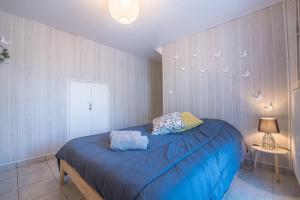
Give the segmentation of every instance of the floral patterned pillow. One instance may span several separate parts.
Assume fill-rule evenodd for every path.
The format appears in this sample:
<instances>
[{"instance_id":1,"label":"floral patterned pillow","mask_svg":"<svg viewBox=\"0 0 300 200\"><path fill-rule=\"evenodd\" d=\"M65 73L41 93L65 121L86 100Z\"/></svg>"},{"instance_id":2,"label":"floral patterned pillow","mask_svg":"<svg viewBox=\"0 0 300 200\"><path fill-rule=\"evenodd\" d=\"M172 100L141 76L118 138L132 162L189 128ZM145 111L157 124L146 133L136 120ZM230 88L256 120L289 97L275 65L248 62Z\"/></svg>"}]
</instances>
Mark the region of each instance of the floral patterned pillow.
<instances>
[{"instance_id":1,"label":"floral patterned pillow","mask_svg":"<svg viewBox=\"0 0 300 200\"><path fill-rule=\"evenodd\" d=\"M173 112L175 113L166 114L153 120L153 130L152 134L155 135L163 135L165 134L177 132L179 130L184 127L184 125L181 118L181 113L177 112Z\"/></svg>"}]
</instances>

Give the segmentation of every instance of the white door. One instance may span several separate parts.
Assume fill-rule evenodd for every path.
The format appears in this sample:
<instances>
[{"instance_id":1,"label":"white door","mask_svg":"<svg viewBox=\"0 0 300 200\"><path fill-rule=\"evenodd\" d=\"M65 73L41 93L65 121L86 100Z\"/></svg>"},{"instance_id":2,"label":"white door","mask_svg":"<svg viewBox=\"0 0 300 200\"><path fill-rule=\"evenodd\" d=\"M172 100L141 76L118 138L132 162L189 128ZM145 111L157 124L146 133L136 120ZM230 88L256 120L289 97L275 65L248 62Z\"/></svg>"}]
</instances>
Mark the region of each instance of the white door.
<instances>
[{"instance_id":1,"label":"white door","mask_svg":"<svg viewBox=\"0 0 300 200\"><path fill-rule=\"evenodd\" d=\"M91 115L91 134L97 134L107 132L110 130L109 108L109 90L108 85L98 84L92 83L91 86L91 106L92 110Z\"/></svg>"},{"instance_id":2,"label":"white door","mask_svg":"<svg viewBox=\"0 0 300 200\"><path fill-rule=\"evenodd\" d=\"M109 124L109 90L107 85L86 82L70 81L69 98L69 128L70 132L69 139L72 139L80 137L87 136L93 134L97 134L109 131L110 127Z\"/></svg>"},{"instance_id":3,"label":"white door","mask_svg":"<svg viewBox=\"0 0 300 200\"><path fill-rule=\"evenodd\" d=\"M89 107L91 96L90 85L89 83L79 82L70 82L70 93L69 100L70 130L70 139L71 139L88 135L90 135L91 129L91 113L89 109Z\"/></svg>"}]
</instances>

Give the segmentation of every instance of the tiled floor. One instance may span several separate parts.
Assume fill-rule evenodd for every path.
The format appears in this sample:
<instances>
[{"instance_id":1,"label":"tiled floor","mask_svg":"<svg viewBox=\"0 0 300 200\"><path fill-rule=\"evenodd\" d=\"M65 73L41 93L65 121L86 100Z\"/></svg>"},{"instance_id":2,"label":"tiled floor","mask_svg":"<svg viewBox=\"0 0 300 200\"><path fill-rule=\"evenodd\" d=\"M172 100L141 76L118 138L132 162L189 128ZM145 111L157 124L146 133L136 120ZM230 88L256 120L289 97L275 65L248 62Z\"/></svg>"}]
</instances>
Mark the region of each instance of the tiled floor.
<instances>
[{"instance_id":1,"label":"tiled floor","mask_svg":"<svg viewBox=\"0 0 300 200\"><path fill-rule=\"evenodd\" d=\"M66 176L66 184L61 187L58 182L59 178L59 173L57 167L56 160L52 159L47 161L15 169L0 171L0 200L69 200L80 200L84 199L80 192L77 189ZM241 169L238 174L231 187L231 188L224 198L224 200L280 200L278 199L287 200L293 200L300 199L300 188L294 176L281 175L281 182L278 184L275 179L273 172L262 169L257 169L255 173L242 169Z\"/></svg>"}]
</instances>

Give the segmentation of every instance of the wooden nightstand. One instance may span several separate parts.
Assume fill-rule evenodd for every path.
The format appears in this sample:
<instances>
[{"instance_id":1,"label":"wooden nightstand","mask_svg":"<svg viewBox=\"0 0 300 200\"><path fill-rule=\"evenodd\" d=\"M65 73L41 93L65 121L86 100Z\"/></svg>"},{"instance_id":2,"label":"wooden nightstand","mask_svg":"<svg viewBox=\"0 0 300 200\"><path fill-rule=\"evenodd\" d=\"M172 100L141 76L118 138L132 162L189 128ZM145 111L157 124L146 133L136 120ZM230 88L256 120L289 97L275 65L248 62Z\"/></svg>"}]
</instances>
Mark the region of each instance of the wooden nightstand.
<instances>
[{"instance_id":1,"label":"wooden nightstand","mask_svg":"<svg viewBox=\"0 0 300 200\"><path fill-rule=\"evenodd\" d=\"M265 149L261 146L253 145L250 147L255 151L255 155L254 168L255 170L258 158L260 152L264 153L273 154L274 156L274 161L276 177L278 182L280 181L279 172L279 166L278 159L278 155L284 155L289 153L289 151L285 149L281 148L276 148L273 150Z\"/></svg>"}]
</instances>

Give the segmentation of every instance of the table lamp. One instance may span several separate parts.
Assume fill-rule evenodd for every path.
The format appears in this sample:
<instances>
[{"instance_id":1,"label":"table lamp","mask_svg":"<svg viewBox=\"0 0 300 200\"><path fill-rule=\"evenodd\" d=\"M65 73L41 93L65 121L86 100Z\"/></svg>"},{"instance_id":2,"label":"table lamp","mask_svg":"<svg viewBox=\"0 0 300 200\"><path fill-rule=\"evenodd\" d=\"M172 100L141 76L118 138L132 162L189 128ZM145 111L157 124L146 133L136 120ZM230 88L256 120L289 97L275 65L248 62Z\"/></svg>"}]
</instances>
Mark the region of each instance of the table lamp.
<instances>
[{"instance_id":1,"label":"table lamp","mask_svg":"<svg viewBox=\"0 0 300 200\"><path fill-rule=\"evenodd\" d=\"M258 131L260 132L264 132L265 134L263 138L263 142L262 143L263 148L267 149L274 150L276 146L276 143L274 138L272 135L272 133L280 133L279 127L278 124L277 119L273 118L262 118L260 119L259 120L259 124Z\"/></svg>"}]
</instances>

